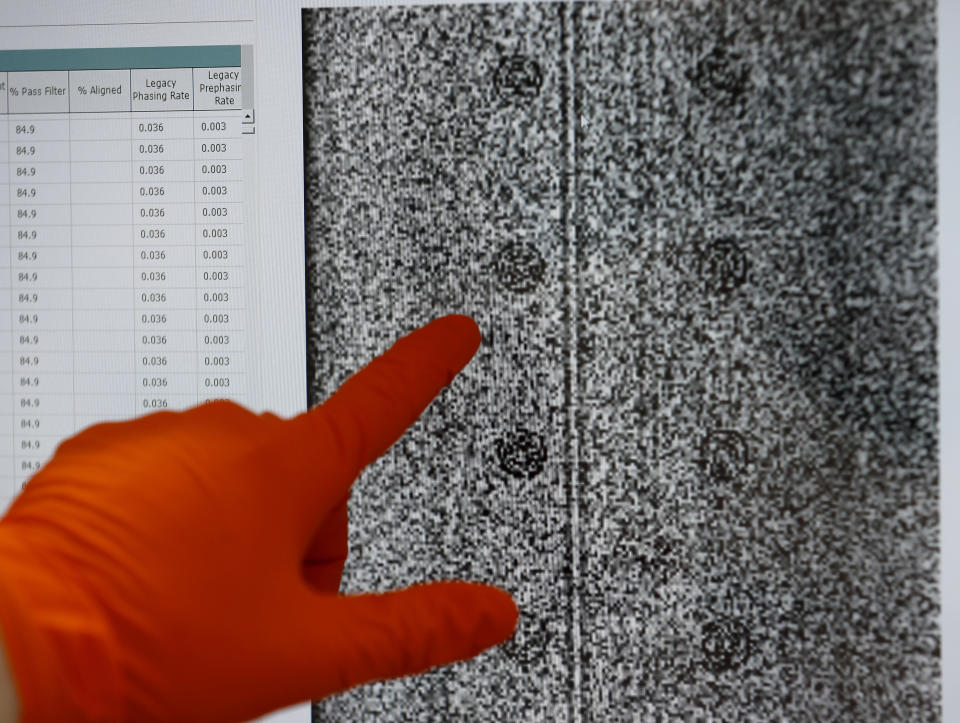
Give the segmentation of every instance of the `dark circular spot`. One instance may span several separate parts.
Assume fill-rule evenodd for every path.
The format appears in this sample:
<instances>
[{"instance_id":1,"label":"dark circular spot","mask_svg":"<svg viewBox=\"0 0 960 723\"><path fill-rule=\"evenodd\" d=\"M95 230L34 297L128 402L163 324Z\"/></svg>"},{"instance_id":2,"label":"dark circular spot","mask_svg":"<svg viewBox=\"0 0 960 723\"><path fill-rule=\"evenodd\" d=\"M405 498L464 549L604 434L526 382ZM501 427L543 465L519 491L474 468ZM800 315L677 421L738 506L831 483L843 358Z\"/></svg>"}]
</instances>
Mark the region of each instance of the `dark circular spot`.
<instances>
[{"instance_id":1,"label":"dark circular spot","mask_svg":"<svg viewBox=\"0 0 960 723\"><path fill-rule=\"evenodd\" d=\"M662 535L658 535L653 541L652 545L654 553L659 557L663 558L669 556L675 555L676 551L675 546L669 539Z\"/></svg>"},{"instance_id":2,"label":"dark circular spot","mask_svg":"<svg viewBox=\"0 0 960 723\"><path fill-rule=\"evenodd\" d=\"M800 683L802 679L802 672L799 666L791 662L787 661L779 663L778 677L783 684L792 688Z\"/></svg>"},{"instance_id":3,"label":"dark circular spot","mask_svg":"<svg viewBox=\"0 0 960 723\"><path fill-rule=\"evenodd\" d=\"M524 55L513 55L502 59L494 75L494 85L500 97L511 97L532 98L539 94L543 80L543 75L539 64Z\"/></svg>"},{"instance_id":4,"label":"dark circular spot","mask_svg":"<svg viewBox=\"0 0 960 723\"><path fill-rule=\"evenodd\" d=\"M642 570L656 586L663 586L682 569L682 542L662 534L658 534L650 544L650 550L640 555L640 562Z\"/></svg>"},{"instance_id":5,"label":"dark circular spot","mask_svg":"<svg viewBox=\"0 0 960 723\"><path fill-rule=\"evenodd\" d=\"M534 290L543 280L546 267L546 262L537 248L529 243L521 241L511 241L500 248L495 259L496 273L501 282L507 289L517 292L529 292Z\"/></svg>"},{"instance_id":6,"label":"dark circular spot","mask_svg":"<svg viewBox=\"0 0 960 723\"><path fill-rule=\"evenodd\" d=\"M701 444L700 455L700 462L706 473L711 479L717 482L726 483L730 482L745 471L749 462L749 456L746 439L743 435L735 430L716 429L708 431Z\"/></svg>"},{"instance_id":7,"label":"dark circular spot","mask_svg":"<svg viewBox=\"0 0 960 723\"><path fill-rule=\"evenodd\" d=\"M718 43L702 58L698 61L692 78L699 88L717 100L718 91L721 100L734 101L744 94L748 83L748 68L741 60L738 53L729 49L722 43Z\"/></svg>"},{"instance_id":8,"label":"dark circular spot","mask_svg":"<svg viewBox=\"0 0 960 723\"><path fill-rule=\"evenodd\" d=\"M500 465L503 470L514 477L525 477L530 479L541 473L546 461L546 451L545 442L542 436L526 429L520 428L512 435L496 440L495 446Z\"/></svg>"},{"instance_id":9,"label":"dark circular spot","mask_svg":"<svg viewBox=\"0 0 960 723\"><path fill-rule=\"evenodd\" d=\"M711 242L702 249L698 261L698 274L707 292L717 294L729 294L747 282L749 259L733 237L725 237Z\"/></svg>"},{"instance_id":10,"label":"dark circular spot","mask_svg":"<svg viewBox=\"0 0 960 723\"><path fill-rule=\"evenodd\" d=\"M701 631L702 635L702 648L705 658L705 666L715 673L721 673L738 667L744 664L750 656L751 650L751 642L749 632L743 623L736 619L722 618L705 623Z\"/></svg>"}]
</instances>

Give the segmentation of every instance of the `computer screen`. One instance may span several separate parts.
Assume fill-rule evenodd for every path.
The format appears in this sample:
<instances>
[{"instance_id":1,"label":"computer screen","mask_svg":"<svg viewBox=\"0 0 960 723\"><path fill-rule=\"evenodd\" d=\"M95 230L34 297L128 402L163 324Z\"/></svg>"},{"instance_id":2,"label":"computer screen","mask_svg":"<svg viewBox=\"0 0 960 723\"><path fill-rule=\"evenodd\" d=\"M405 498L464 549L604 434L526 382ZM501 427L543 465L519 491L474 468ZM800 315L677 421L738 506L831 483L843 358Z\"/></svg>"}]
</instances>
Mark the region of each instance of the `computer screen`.
<instances>
[{"instance_id":1,"label":"computer screen","mask_svg":"<svg viewBox=\"0 0 960 723\"><path fill-rule=\"evenodd\" d=\"M411 430L356 482L350 501L350 552L340 592L388 590L430 579L476 579L510 589L522 612L514 638L474 659L411 678L374 683L265 717L270 721L411 720L950 720L960 701L943 682L956 672L957 546L949 521L959 504L951 480L960 433L951 408L960 396L948 372L958 344L952 308L958 148L948 129L960 100L951 30L960 30L960 12L935 3L640 0L557 2L31 2L8 0L0 17L0 495L7 506L60 441L91 424L224 398L287 416L323 402L345 379L401 336L447 312L471 315L484 335L475 359Z\"/></svg>"}]
</instances>

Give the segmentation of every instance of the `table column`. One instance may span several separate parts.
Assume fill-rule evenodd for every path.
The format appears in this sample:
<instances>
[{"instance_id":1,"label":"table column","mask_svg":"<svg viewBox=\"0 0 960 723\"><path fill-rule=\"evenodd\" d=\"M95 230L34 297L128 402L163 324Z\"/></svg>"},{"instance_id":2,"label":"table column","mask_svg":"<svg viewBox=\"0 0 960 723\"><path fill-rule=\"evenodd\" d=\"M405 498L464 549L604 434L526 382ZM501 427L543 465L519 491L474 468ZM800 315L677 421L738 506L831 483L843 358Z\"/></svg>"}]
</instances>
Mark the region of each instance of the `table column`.
<instances>
[{"instance_id":1,"label":"table column","mask_svg":"<svg viewBox=\"0 0 960 723\"><path fill-rule=\"evenodd\" d=\"M70 71L70 155L72 172L71 197L72 203L73 319L75 359L75 411L77 430L105 420L131 418L137 414L135 378L133 226L129 70Z\"/></svg>"},{"instance_id":2,"label":"table column","mask_svg":"<svg viewBox=\"0 0 960 723\"><path fill-rule=\"evenodd\" d=\"M193 200L194 172L192 75L190 69L132 70L132 131L134 198L134 247L137 373L137 408L142 413L171 408L182 409L195 405L197 396L195 295L196 277L193 262L195 210Z\"/></svg>"},{"instance_id":3,"label":"table column","mask_svg":"<svg viewBox=\"0 0 960 723\"><path fill-rule=\"evenodd\" d=\"M15 483L13 445L13 420L12 359L11 279L10 210L11 187L9 181L9 161L7 87L7 72L0 72L0 515L17 492Z\"/></svg>"},{"instance_id":4,"label":"table column","mask_svg":"<svg viewBox=\"0 0 960 723\"><path fill-rule=\"evenodd\" d=\"M241 80L239 67L197 68L193 70L196 95L196 115L194 123L197 178L195 190L198 216L196 265L198 278L197 297L197 333L200 399L229 398L243 403L245 395L244 256L242 139Z\"/></svg>"},{"instance_id":5,"label":"table column","mask_svg":"<svg viewBox=\"0 0 960 723\"><path fill-rule=\"evenodd\" d=\"M10 161L12 262L14 441L15 466L18 483L26 480L50 457L60 440L74 431L73 381L71 215L70 193L68 75L66 71L8 72L9 137L8 152Z\"/></svg>"}]
</instances>

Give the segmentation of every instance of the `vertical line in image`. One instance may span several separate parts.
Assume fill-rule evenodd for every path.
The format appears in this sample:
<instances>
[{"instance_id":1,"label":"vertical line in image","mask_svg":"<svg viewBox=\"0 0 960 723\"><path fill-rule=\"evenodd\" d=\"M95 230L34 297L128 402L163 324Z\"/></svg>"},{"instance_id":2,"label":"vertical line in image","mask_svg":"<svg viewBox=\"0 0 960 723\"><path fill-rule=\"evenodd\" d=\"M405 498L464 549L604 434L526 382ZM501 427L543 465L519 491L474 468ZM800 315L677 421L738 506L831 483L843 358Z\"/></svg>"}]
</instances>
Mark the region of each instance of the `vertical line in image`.
<instances>
[{"instance_id":1,"label":"vertical line in image","mask_svg":"<svg viewBox=\"0 0 960 723\"><path fill-rule=\"evenodd\" d=\"M133 318L131 342L132 357L133 361L131 370L134 374L132 417L139 416L140 410L137 397L139 389L136 339L138 326L137 319L138 313L136 300L137 292L136 269L137 242L136 238L137 234L135 212L136 199L135 192L135 178L137 166L135 162L135 135L136 121L132 105L133 88L132 83L132 69L128 69L130 105L130 128L131 132L130 147L131 152L130 163L130 203L131 221L130 242L133 250L131 268L133 291Z\"/></svg>"},{"instance_id":2,"label":"vertical line in image","mask_svg":"<svg viewBox=\"0 0 960 723\"><path fill-rule=\"evenodd\" d=\"M195 346L195 405L200 403L200 379L202 371L201 360L202 356L200 340L199 316L200 312L199 295L199 237L200 233L197 214L197 152L197 139L196 126L198 115L196 100L196 84L195 80L196 68L191 68L191 99L192 109L190 114L191 142L191 174L193 194L193 215L194 261L193 268L194 276L193 313L195 332L194 336Z\"/></svg>"},{"instance_id":3,"label":"vertical line in image","mask_svg":"<svg viewBox=\"0 0 960 723\"><path fill-rule=\"evenodd\" d=\"M570 611L568 626L570 631L572 680L568 719L576 723L580 723L582 703L581 686L581 639L579 566L580 544L579 491L578 487L579 461L576 397L579 390L577 323L577 241L575 224L571 223L576 213L576 187L571 185L571 176L575 180L576 169L575 92L575 73L573 53L573 33L567 30L573 23L573 3L559 3L561 52L560 79L560 106L562 137L560 190L561 194L561 223L565 233L564 252L567 264L564 288L564 299L568 311L567 326L567 344L568 366L565 382L564 399L567 412L567 481L570 537Z\"/></svg>"},{"instance_id":4,"label":"vertical line in image","mask_svg":"<svg viewBox=\"0 0 960 723\"><path fill-rule=\"evenodd\" d=\"M14 311L13 298L15 294L13 281L14 257L14 226L12 222L12 216L13 206L11 202L14 185L11 178L11 167L9 154L10 142L10 120L11 116L9 102L9 73L5 83L7 131L4 141L7 145L7 174L8 192L5 201L8 205L8 227L9 239L8 248L10 296L10 339L11 371L9 380L11 396L11 435L10 441L11 463L13 475L13 484L12 497L18 494L19 475L15 445L16 431L16 399L13 381L15 377L15 371L14 360L16 359L14 339Z\"/></svg>"},{"instance_id":5,"label":"vertical line in image","mask_svg":"<svg viewBox=\"0 0 960 723\"><path fill-rule=\"evenodd\" d=\"M74 236L73 211L72 138L72 115L70 99L70 70L67 69L67 90L68 110L67 114L68 144L67 160L69 175L68 195L69 213L69 235L71 286L70 302L71 308L71 344L72 352L71 356L72 386L71 405L73 417L73 427L70 435L77 433L77 422L76 407L77 395L76 368L77 364L76 353L76 329L75 314L76 298L75 268L73 254Z\"/></svg>"}]
</instances>

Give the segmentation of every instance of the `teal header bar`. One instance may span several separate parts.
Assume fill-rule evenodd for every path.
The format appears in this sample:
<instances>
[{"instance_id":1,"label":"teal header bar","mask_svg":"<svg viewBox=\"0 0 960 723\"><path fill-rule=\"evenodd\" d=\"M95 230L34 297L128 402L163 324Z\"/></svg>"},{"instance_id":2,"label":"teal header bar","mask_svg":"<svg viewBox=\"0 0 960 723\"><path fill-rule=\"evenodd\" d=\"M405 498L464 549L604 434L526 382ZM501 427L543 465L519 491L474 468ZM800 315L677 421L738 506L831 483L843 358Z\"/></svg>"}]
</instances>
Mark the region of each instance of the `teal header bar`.
<instances>
[{"instance_id":1,"label":"teal header bar","mask_svg":"<svg viewBox=\"0 0 960 723\"><path fill-rule=\"evenodd\" d=\"M239 67L241 63L240 45L222 45L218 46L180 46L72 49L0 50L0 71L91 70L181 68L210 67Z\"/></svg>"}]
</instances>

